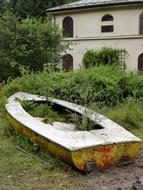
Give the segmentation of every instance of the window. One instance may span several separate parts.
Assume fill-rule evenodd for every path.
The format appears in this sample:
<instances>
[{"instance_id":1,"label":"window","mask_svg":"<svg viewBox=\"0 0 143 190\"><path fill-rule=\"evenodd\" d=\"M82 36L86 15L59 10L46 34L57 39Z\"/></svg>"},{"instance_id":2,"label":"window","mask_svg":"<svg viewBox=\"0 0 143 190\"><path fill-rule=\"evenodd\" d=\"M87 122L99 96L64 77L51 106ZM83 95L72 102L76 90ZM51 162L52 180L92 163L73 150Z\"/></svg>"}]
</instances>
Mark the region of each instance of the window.
<instances>
[{"instance_id":1,"label":"window","mask_svg":"<svg viewBox=\"0 0 143 190\"><path fill-rule=\"evenodd\" d=\"M102 20L101 31L102 33L111 32L115 31L114 30L114 26L113 23L114 19L112 15L107 14L103 16L101 22Z\"/></svg>"},{"instance_id":2,"label":"window","mask_svg":"<svg viewBox=\"0 0 143 190\"><path fill-rule=\"evenodd\" d=\"M104 15L102 18L102 21L113 21L114 20L112 15L106 14L108 15Z\"/></svg>"},{"instance_id":3,"label":"window","mask_svg":"<svg viewBox=\"0 0 143 190\"><path fill-rule=\"evenodd\" d=\"M108 25L106 26L101 26L101 32L113 32L113 25Z\"/></svg>"},{"instance_id":4,"label":"window","mask_svg":"<svg viewBox=\"0 0 143 190\"><path fill-rule=\"evenodd\" d=\"M143 54L141 54L140 56L139 54L138 61L138 69L139 71L143 71Z\"/></svg>"},{"instance_id":5,"label":"window","mask_svg":"<svg viewBox=\"0 0 143 190\"><path fill-rule=\"evenodd\" d=\"M64 71L68 71L73 70L73 57L69 54L67 54L63 56L63 69Z\"/></svg>"},{"instance_id":6,"label":"window","mask_svg":"<svg viewBox=\"0 0 143 190\"><path fill-rule=\"evenodd\" d=\"M63 36L67 38L73 37L73 19L70 17L65 17L63 21Z\"/></svg>"},{"instance_id":7,"label":"window","mask_svg":"<svg viewBox=\"0 0 143 190\"><path fill-rule=\"evenodd\" d=\"M142 13L139 18L139 34L143 35L143 13Z\"/></svg>"}]
</instances>

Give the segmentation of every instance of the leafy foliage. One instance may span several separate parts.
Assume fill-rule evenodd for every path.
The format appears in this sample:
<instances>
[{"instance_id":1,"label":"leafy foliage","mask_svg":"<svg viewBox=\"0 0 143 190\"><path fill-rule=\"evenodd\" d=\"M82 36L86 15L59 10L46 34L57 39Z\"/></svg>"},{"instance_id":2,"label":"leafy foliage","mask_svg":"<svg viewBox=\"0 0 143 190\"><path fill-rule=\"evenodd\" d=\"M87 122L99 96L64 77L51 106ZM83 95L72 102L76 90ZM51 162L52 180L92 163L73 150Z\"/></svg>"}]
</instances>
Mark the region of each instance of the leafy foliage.
<instances>
[{"instance_id":1,"label":"leafy foliage","mask_svg":"<svg viewBox=\"0 0 143 190\"><path fill-rule=\"evenodd\" d=\"M52 109L52 107L45 103L46 104L42 103L38 103L26 101L22 101L22 103L21 103L23 107L28 113L34 117L38 117L42 119L45 123L51 124L56 121L64 121L65 117L61 114L60 114L56 111Z\"/></svg>"},{"instance_id":2,"label":"leafy foliage","mask_svg":"<svg viewBox=\"0 0 143 190\"><path fill-rule=\"evenodd\" d=\"M143 76L136 73L128 73L118 68L110 66L100 66L98 67L94 67L79 71L64 73L63 72L55 73L54 72L49 74L45 72L40 73L36 74L27 74L18 79L13 80L8 82L5 86L1 88L0 97L0 112L2 115L2 110L4 110L4 106L8 97L14 93L20 91L27 92L35 94L43 95L47 97L53 97L73 102L85 106L102 114L110 118L117 123L129 130L143 138L139 131L143 131L142 125L143 119L142 113L143 105L143 84ZM47 106L36 105L36 107L30 104L29 103L27 109L30 109L30 114L34 114L36 116L44 116L47 120L48 124L54 121L60 121L65 122L65 114L64 117L58 113L51 111L51 108L47 110ZM78 130L90 130L97 127L96 125L88 120L87 117L79 117L79 115L73 113L69 113L70 119L68 115L68 121L73 122L76 124ZM48 118L49 114L52 120L48 120ZM45 117L46 113L48 116Z\"/></svg>"},{"instance_id":3,"label":"leafy foliage","mask_svg":"<svg viewBox=\"0 0 143 190\"><path fill-rule=\"evenodd\" d=\"M19 67L16 63L14 59L15 51L14 44L15 46L15 33L16 29L17 19L13 14L9 12L5 12L1 18L0 16L0 72L0 82L4 81L2 80L7 80L7 78L11 76L13 78L20 75L18 68ZM14 63L16 64L13 64Z\"/></svg>"},{"instance_id":4,"label":"leafy foliage","mask_svg":"<svg viewBox=\"0 0 143 190\"><path fill-rule=\"evenodd\" d=\"M58 63L59 59L60 52L66 48L64 43L61 42L62 38L61 32L59 30L57 26L53 27L50 18L48 18L43 21L40 19L38 20L34 18L24 20L20 21L17 17L10 12L6 12L0 19L0 71L1 69L0 81L6 80L9 77L13 78L20 75L22 68L30 69L32 71L42 71L45 65L47 65L50 63Z\"/></svg>"},{"instance_id":5,"label":"leafy foliage","mask_svg":"<svg viewBox=\"0 0 143 190\"><path fill-rule=\"evenodd\" d=\"M65 3L72 2L72 0L58 0L60 1L52 0L49 1L45 0L29 0L31 1L27 0L10 0L10 1L9 5L14 14L23 18L34 17L38 17L36 18L42 17L46 17L46 9L48 9L48 8L61 5Z\"/></svg>"},{"instance_id":6,"label":"leafy foliage","mask_svg":"<svg viewBox=\"0 0 143 190\"><path fill-rule=\"evenodd\" d=\"M3 13L7 10L8 6L8 2L5 0L0 0L0 15L1 17Z\"/></svg>"},{"instance_id":7,"label":"leafy foliage","mask_svg":"<svg viewBox=\"0 0 143 190\"><path fill-rule=\"evenodd\" d=\"M86 130L88 131L96 128L96 126L94 122L87 118L89 117L88 113L84 114L86 115L81 115L77 113L74 113L67 109L60 109L60 112L59 112L47 103L38 103L27 101L21 101L21 103L23 107L28 113L34 117L38 117L40 119L44 122L49 124L53 124L55 122L72 123L75 125L75 129L78 130L82 130L82 131Z\"/></svg>"},{"instance_id":8,"label":"leafy foliage","mask_svg":"<svg viewBox=\"0 0 143 190\"><path fill-rule=\"evenodd\" d=\"M85 54L83 58L83 63L85 68L96 66L103 65L110 65L114 66L119 65L119 57L120 53L116 49L104 47L98 50L88 50Z\"/></svg>"},{"instance_id":9,"label":"leafy foliage","mask_svg":"<svg viewBox=\"0 0 143 190\"><path fill-rule=\"evenodd\" d=\"M98 67L95 67L79 71L72 72L66 73L61 72L57 73L53 73L49 74L45 72L37 74L27 74L20 78L8 83L4 88L2 92L4 96L8 97L12 94L18 91L28 92L46 96L49 97L53 97L69 101L83 105L87 106L96 102L102 106L107 105L109 106L116 105L120 102L129 97L137 98L141 98L143 96L142 91L143 93L143 86L142 84L143 76L133 73L127 73L121 69L110 66L102 66Z\"/></svg>"}]
</instances>

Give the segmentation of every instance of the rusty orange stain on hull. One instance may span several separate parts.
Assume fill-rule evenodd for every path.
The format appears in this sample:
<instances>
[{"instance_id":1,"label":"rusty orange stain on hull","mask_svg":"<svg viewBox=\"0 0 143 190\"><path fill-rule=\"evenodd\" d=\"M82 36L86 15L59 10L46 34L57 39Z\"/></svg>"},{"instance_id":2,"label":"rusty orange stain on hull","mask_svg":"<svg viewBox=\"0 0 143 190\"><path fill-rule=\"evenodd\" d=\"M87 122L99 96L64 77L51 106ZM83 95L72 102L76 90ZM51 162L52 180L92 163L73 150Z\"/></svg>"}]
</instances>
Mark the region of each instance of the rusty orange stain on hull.
<instances>
[{"instance_id":1,"label":"rusty orange stain on hull","mask_svg":"<svg viewBox=\"0 0 143 190\"><path fill-rule=\"evenodd\" d=\"M140 143L127 143L125 144L118 144L101 146L94 148L83 149L83 150L72 152L72 159L74 162L74 166L75 164L77 168L81 170L84 170L85 166L85 160L94 161L96 168L101 169L107 168L115 164L121 160L125 160L122 158L127 157L128 157L128 160L133 160L135 159L140 148ZM106 151L107 150L109 151Z\"/></svg>"}]
</instances>

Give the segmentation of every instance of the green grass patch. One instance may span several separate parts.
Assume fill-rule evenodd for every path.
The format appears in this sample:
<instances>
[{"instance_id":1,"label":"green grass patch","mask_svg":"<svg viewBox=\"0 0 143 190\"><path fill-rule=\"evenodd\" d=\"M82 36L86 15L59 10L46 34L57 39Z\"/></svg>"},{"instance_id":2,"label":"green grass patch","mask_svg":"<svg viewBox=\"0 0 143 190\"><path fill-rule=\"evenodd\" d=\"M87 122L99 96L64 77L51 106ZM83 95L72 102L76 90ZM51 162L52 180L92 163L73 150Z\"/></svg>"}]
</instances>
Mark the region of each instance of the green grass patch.
<instances>
[{"instance_id":1,"label":"green grass patch","mask_svg":"<svg viewBox=\"0 0 143 190\"><path fill-rule=\"evenodd\" d=\"M133 133L139 137L143 140L143 104L143 100L139 99L141 100L131 99L128 99L122 103L117 103L119 104L113 107L108 107L106 106L100 107L96 104L94 105L90 105L90 108L102 114L108 118L109 118L123 127L129 131Z\"/></svg>"}]
</instances>

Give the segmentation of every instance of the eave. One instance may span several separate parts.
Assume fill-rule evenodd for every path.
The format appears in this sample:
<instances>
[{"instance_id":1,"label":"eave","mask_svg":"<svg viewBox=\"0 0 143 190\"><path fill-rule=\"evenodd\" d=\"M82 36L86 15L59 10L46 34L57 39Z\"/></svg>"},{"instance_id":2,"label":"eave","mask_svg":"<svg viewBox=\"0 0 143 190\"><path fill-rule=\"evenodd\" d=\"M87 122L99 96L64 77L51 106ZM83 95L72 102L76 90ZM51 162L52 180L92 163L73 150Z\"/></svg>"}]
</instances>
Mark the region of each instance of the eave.
<instances>
[{"instance_id":1,"label":"eave","mask_svg":"<svg viewBox=\"0 0 143 190\"><path fill-rule=\"evenodd\" d=\"M73 7L63 8L56 9L55 7L55 9L53 8L47 10L46 12L49 14L63 13L66 12L73 12L73 11L75 12L87 10L97 9L98 10L106 8L112 8L125 7L129 6L127 7L142 6L143 6L143 2L137 1L139 2L121 2L106 4L102 4L90 5Z\"/></svg>"}]
</instances>

